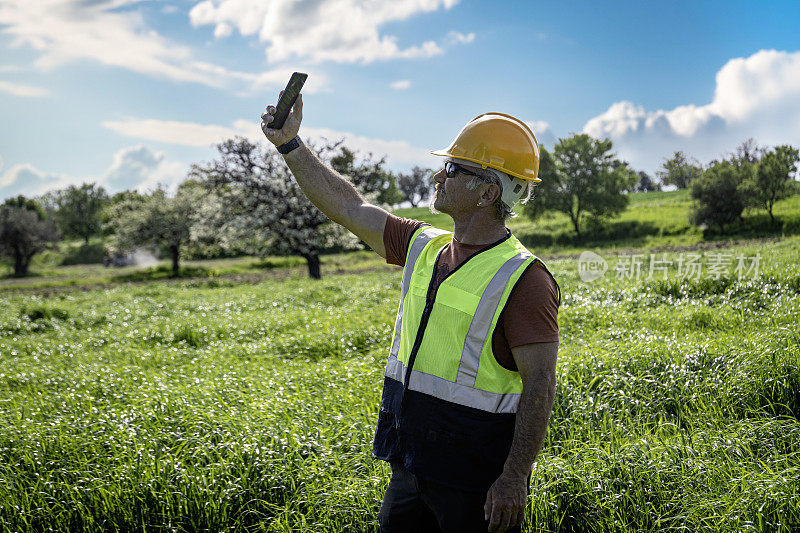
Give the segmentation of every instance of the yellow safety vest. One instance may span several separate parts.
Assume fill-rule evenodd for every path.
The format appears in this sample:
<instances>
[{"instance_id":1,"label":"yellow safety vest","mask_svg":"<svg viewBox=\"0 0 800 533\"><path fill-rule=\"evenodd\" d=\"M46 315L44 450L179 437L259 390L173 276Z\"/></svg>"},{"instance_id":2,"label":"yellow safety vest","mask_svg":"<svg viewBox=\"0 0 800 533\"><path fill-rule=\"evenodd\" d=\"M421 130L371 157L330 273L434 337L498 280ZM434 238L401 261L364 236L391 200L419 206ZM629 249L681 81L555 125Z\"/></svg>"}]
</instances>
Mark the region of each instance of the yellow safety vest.
<instances>
[{"instance_id":1,"label":"yellow safety vest","mask_svg":"<svg viewBox=\"0 0 800 533\"><path fill-rule=\"evenodd\" d=\"M453 238L453 233L423 225L412 237L403 274L400 300L391 350L385 373L386 377L399 381L405 390L414 390L446 401L492 413L516 413L522 389L520 373L501 367L492 352L492 334L514 286L520 277L533 262L541 260L531 253L509 232L506 238L474 254L454 270L434 289L437 260L442 250Z\"/></svg>"}]
</instances>

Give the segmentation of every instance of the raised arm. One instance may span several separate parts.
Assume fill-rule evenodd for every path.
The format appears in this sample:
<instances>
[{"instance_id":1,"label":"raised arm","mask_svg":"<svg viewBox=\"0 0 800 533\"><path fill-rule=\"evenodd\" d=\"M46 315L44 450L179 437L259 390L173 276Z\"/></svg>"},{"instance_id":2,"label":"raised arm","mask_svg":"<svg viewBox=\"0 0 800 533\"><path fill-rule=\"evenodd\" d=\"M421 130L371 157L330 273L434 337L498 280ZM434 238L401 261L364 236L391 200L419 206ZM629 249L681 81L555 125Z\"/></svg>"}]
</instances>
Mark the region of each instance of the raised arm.
<instances>
[{"instance_id":1,"label":"raised arm","mask_svg":"<svg viewBox=\"0 0 800 533\"><path fill-rule=\"evenodd\" d=\"M389 213L377 206L367 203L352 184L326 165L305 145L301 143L299 147L284 155L284 159L301 188L311 202L332 220L348 229L369 245L374 251L384 258L386 254L383 239L383 233ZM267 139L276 146L283 145L297 136L302 119L302 95L299 95L282 129L276 130L266 127L272 120L275 107L270 105L262 116L261 128Z\"/></svg>"}]
</instances>

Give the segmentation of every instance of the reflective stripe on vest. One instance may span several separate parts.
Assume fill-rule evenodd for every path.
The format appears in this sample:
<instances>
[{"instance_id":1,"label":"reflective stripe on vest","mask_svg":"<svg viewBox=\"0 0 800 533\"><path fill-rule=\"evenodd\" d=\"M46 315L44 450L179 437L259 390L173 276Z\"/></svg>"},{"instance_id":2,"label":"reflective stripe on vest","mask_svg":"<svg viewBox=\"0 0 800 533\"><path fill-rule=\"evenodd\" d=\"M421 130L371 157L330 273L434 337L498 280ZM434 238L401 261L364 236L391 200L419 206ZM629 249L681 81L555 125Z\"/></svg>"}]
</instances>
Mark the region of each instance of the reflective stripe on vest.
<instances>
[{"instance_id":1,"label":"reflective stripe on vest","mask_svg":"<svg viewBox=\"0 0 800 533\"><path fill-rule=\"evenodd\" d=\"M537 258L526 251L520 252L506 260L495 273L481 294L469 325L461 352L457 373L454 381L412 368L407 388L459 404L494 413L516 413L521 392L494 392L480 389L475 387L482 352L492 330L493 321L507 286L515 273ZM407 368L398 358L402 325L403 305L410 286L412 273L416 263L422 252L432 239L448 233L434 228L421 228L412 242L406 261L403 278L400 301L391 351L385 372L386 376L403 383Z\"/></svg>"},{"instance_id":2,"label":"reflective stripe on vest","mask_svg":"<svg viewBox=\"0 0 800 533\"><path fill-rule=\"evenodd\" d=\"M486 391L441 378L437 376L412 369L409 389L424 393L462 405L494 413L516 413L521 393L498 393ZM395 356L391 355L387 364L385 375L402 383L406 368Z\"/></svg>"}]
</instances>

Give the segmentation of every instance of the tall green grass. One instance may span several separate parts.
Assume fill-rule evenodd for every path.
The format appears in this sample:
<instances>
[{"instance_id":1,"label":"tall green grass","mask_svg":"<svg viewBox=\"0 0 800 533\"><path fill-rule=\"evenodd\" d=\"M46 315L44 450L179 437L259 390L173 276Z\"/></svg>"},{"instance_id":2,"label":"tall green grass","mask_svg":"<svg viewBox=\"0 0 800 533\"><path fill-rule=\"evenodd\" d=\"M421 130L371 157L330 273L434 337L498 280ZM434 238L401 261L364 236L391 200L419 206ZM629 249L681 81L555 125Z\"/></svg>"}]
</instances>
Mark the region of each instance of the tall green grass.
<instances>
[{"instance_id":1,"label":"tall green grass","mask_svg":"<svg viewBox=\"0 0 800 533\"><path fill-rule=\"evenodd\" d=\"M377 512L390 470L369 455L399 286L398 270L329 276L320 281L291 278L244 285L197 280L106 289L55 296L5 295L0 311L0 531L377 531ZM794 238L761 249L763 276L757 279L619 280L611 272L590 284L579 280L574 260L549 263L563 289L557 395L545 446L535 465L524 531L796 531L800 526L800 325L800 241ZM753 247L736 249L749 255L759 250Z\"/></svg>"}]
</instances>

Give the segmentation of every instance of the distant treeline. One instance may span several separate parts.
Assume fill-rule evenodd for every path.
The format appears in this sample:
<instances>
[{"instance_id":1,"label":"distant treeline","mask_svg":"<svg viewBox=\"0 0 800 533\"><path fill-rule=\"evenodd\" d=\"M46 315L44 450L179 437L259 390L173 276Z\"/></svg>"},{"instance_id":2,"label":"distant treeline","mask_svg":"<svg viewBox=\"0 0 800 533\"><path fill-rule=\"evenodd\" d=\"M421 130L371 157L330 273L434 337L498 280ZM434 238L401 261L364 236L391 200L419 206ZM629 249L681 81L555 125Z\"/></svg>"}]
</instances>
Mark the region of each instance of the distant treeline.
<instances>
[{"instance_id":1,"label":"distant treeline","mask_svg":"<svg viewBox=\"0 0 800 533\"><path fill-rule=\"evenodd\" d=\"M358 238L332 222L305 197L278 153L240 137L219 143L215 160L195 164L173 195L161 187L145 193L129 190L110 195L95 182L69 187L34 198L8 198L0 207L0 254L14 264L14 276L26 276L33 256L53 246L63 237L83 240L86 262L114 261L139 248L157 249L172 259L173 274L178 275L181 257L218 257L242 255L300 255L308 262L309 276L320 277L320 253L361 248ZM778 200L800 192L800 184L794 180L800 158L797 149L787 145L765 148L748 139L726 157L703 165L680 150L665 160L654 178L614 156L611 142L577 134L559 140L551 152L541 148L539 176L542 180L534 189L535 198L524 207L523 214L532 220L551 210L567 214L576 233L617 217L628 206L629 192L661 190L663 186L689 188L694 202L690 222L703 228L713 227L723 234L731 223L741 220L745 206L763 207L774 224L773 207ZM433 170L414 166L409 173L393 173L386 168L385 158L362 157L341 142L311 147L318 156L343 176L347 177L367 200L388 208L403 204L421 206L431 197ZM91 237L101 237L102 244L90 245Z\"/></svg>"}]
</instances>

